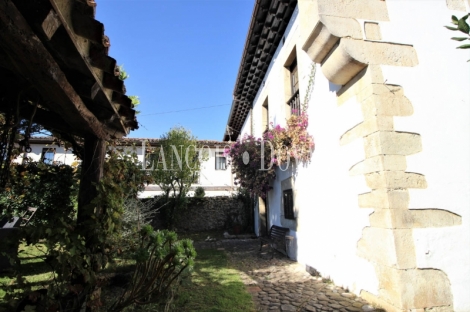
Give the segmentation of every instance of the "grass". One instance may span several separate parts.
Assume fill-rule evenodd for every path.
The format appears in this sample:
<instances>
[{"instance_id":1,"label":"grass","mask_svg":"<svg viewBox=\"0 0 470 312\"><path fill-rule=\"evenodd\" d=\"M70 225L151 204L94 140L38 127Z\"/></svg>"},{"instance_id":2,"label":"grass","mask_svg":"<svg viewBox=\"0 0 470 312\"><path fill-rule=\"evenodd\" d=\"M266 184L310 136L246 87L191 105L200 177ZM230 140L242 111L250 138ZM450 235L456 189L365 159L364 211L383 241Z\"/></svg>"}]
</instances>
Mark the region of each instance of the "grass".
<instances>
[{"instance_id":1,"label":"grass","mask_svg":"<svg viewBox=\"0 0 470 312\"><path fill-rule=\"evenodd\" d=\"M217 239L218 240L225 239L225 238L222 231L200 231L202 232L190 233L182 233L178 232L178 238L181 239L188 238L194 241L194 242L203 241L208 237Z\"/></svg>"},{"instance_id":2,"label":"grass","mask_svg":"<svg viewBox=\"0 0 470 312\"><path fill-rule=\"evenodd\" d=\"M227 256L224 251L214 250L199 250L196 258L194 268L183 281L172 304L172 311L185 312L193 311L216 312L245 312L256 311L251 297L240 278L238 271L229 267ZM49 267L44 261L45 247L27 246L21 243L19 255L22 267L27 274L25 279L36 289L43 288L52 283L52 274ZM5 293L5 286L15 284L15 276L11 273L0 273L0 312L11 310L4 299ZM104 273L111 273L128 272L132 269L133 261L122 259L118 259L107 268ZM209 233L202 233L196 237L190 237L196 240L206 238ZM150 305L141 310L154 311Z\"/></svg>"},{"instance_id":3,"label":"grass","mask_svg":"<svg viewBox=\"0 0 470 312\"><path fill-rule=\"evenodd\" d=\"M46 247L40 244L36 246L28 246L22 243L19 248L18 258L21 262L21 267L24 272L26 272L25 277L27 283L32 286L32 290L43 288L52 282L53 276L51 272L51 268L44 262ZM14 286L16 283L16 279L13 273L8 271L0 273L0 311L10 311L4 298L6 294L5 288L8 286Z\"/></svg>"},{"instance_id":4,"label":"grass","mask_svg":"<svg viewBox=\"0 0 470 312\"><path fill-rule=\"evenodd\" d=\"M242 312L255 311L254 305L251 296L246 290L237 271L228 267L228 261L225 252L216 250L200 250L196 259L195 267L189 279L182 284L175 299L173 311L179 311L183 312L188 311L222 312L227 311L233 312L238 311Z\"/></svg>"}]
</instances>

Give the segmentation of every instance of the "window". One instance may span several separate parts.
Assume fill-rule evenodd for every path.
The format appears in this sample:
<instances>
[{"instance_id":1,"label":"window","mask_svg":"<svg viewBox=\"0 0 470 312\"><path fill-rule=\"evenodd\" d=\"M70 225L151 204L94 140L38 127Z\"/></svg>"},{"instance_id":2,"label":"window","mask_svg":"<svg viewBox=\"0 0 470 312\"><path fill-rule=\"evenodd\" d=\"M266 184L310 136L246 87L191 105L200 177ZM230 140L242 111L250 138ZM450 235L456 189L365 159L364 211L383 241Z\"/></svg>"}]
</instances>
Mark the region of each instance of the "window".
<instances>
[{"instance_id":1,"label":"window","mask_svg":"<svg viewBox=\"0 0 470 312\"><path fill-rule=\"evenodd\" d=\"M290 86L291 96L288 102L288 104L290 107L290 111L291 115L300 115L300 111L301 109L300 105L299 88L298 71L297 62L295 58L292 63L289 67L290 77Z\"/></svg>"},{"instance_id":2,"label":"window","mask_svg":"<svg viewBox=\"0 0 470 312\"><path fill-rule=\"evenodd\" d=\"M294 219L294 208L293 193L292 189L288 189L283 191L283 198L284 218L286 219Z\"/></svg>"},{"instance_id":3,"label":"window","mask_svg":"<svg viewBox=\"0 0 470 312\"><path fill-rule=\"evenodd\" d=\"M42 162L46 164L53 164L54 160L55 152L55 148L43 148L42 151L41 158L41 162Z\"/></svg>"},{"instance_id":4,"label":"window","mask_svg":"<svg viewBox=\"0 0 470 312\"><path fill-rule=\"evenodd\" d=\"M299 90L298 77L298 73L297 62L295 58L293 62L290 66L289 69L290 73L291 91L291 96L295 94Z\"/></svg>"},{"instance_id":5,"label":"window","mask_svg":"<svg viewBox=\"0 0 470 312\"><path fill-rule=\"evenodd\" d=\"M269 112L268 99L266 99L262 106L262 131L264 132L268 130L269 128Z\"/></svg>"},{"instance_id":6,"label":"window","mask_svg":"<svg viewBox=\"0 0 470 312\"><path fill-rule=\"evenodd\" d=\"M299 91L299 80L298 65L297 58L296 47L294 47L287 58L284 64L284 81L285 105L286 119L293 115L300 115L301 109Z\"/></svg>"},{"instance_id":7,"label":"window","mask_svg":"<svg viewBox=\"0 0 470 312\"><path fill-rule=\"evenodd\" d=\"M226 157L225 157L223 152L217 152L215 156L215 169L218 170L226 170Z\"/></svg>"}]
</instances>

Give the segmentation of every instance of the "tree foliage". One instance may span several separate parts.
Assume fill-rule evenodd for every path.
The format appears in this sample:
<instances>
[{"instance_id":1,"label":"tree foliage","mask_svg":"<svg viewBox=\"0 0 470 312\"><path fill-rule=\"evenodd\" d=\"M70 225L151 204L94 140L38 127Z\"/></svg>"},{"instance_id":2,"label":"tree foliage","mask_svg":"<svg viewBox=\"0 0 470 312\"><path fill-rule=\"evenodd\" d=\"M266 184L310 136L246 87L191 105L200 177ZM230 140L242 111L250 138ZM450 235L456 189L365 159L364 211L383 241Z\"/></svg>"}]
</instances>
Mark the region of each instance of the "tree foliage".
<instances>
[{"instance_id":1,"label":"tree foliage","mask_svg":"<svg viewBox=\"0 0 470 312\"><path fill-rule=\"evenodd\" d=\"M197 180L200 170L201 161L206 157L198 151L197 140L190 132L182 127L175 127L165 134L161 136L160 145L156 150L149 150L150 156L148 166L156 183L160 186L164 193L164 200L169 203L162 210L168 226L171 230L176 222L177 214L178 210L183 209L187 203L187 195L193 183Z\"/></svg>"},{"instance_id":2,"label":"tree foliage","mask_svg":"<svg viewBox=\"0 0 470 312\"><path fill-rule=\"evenodd\" d=\"M470 40L470 27L467 22L466 20L467 20L470 14L468 14L464 16L460 18L460 19L453 15L452 18L452 23L457 27L451 26L444 26L448 29L454 31L459 31L465 34L467 36L463 37L454 37L450 38L453 40L460 41ZM457 49L468 49L470 48L470 44L465 44L458 46ZM470 60L466 61L470 63Z\"/></svg>"}]
</instances>

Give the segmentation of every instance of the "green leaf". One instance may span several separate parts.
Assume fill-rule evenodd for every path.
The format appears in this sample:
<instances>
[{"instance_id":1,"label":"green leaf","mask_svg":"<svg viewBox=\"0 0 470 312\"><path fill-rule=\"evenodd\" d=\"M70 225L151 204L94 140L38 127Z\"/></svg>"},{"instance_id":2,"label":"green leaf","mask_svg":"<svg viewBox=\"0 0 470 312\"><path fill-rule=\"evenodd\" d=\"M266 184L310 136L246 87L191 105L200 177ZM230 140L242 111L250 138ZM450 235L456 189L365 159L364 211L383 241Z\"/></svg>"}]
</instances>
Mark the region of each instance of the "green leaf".
<instances>
[{"instance_id":1,"label":"green leaf","mask_svg":"<svg viewBox=\"0 0 470 312\"><path fill-rule=\"evenodd\" d=\"M458 25L458 18L456 16L452 15L452 23L456 25Z\"/></svg>"},{"instance_id":2,"label":"green leaf","mask_svg":"<svg viewBox=\"0 0 470 312\"><path fill-rule=\"evenodd\" d=\"M458 28L449 26L443 26L450 30L454 31L459 30Z\"/></svg>"},{"instance_id":3,"label":"green leaf","mask_svg":"<svg viewBox=\"0 0 470 312\"><path fill-rule=\"evenodd\" d=\"M462 32L468 34L470 31L470 27L465 20L466 18L466 16L462 18L458 21L458 29Z\"/></svg>"},{"instance_id":4,"label":"green leaf","mask_svg":"<svg viewBox=\"0 0 470 312\"><path fill-rule=\"evenodd\" d=\"M453 37L450 39L458 41L463 41L467 39L468 39L470 38L462 37Z\"/></svg>"},{"instance_id":5,"label":"green leaf","mask_svg":"<svg viewBox=\"0 0 470 312\"><path fill-rule=\"evenodd\" d=\"M464 44L466 45L462 45L458 47L456 48L458 49L466 49L470 48L470 44Z\"/></svg>"}]
</instances>

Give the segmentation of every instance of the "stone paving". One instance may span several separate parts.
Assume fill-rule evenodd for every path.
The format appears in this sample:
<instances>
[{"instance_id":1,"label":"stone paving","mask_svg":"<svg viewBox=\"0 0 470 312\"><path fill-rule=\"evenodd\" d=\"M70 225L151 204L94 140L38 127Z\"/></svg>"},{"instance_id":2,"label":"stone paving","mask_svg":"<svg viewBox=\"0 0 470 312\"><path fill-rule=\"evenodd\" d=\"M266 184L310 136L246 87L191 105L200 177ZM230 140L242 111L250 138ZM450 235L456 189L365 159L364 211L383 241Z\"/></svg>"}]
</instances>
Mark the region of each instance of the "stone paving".
<instances>
[{"instance_id":1,"label":"stone paving","mask_svg":"<svg viewBox=\"0 0 470 312\"><path fill-rule=\"evenodd\" d=\"M306 311L313 312L330 311L353 312L384 311L375 308L360 298L333 284L330 280L317 276L313 276L305 271L305 267L276 252L271 260L271 253L266 253L268 247L263 247L263 252L259 253L259 239L228 239L215 241L195 243L196 249L212 248L226 251L229 257L231 265L240 271L242 279L253 298L257 311Z\"/></svg>"}]
</instances>

